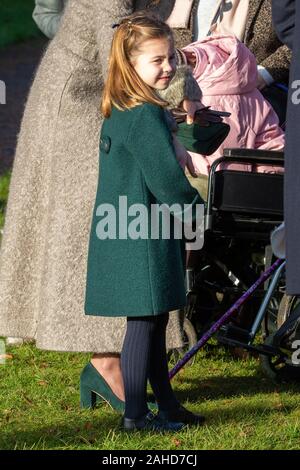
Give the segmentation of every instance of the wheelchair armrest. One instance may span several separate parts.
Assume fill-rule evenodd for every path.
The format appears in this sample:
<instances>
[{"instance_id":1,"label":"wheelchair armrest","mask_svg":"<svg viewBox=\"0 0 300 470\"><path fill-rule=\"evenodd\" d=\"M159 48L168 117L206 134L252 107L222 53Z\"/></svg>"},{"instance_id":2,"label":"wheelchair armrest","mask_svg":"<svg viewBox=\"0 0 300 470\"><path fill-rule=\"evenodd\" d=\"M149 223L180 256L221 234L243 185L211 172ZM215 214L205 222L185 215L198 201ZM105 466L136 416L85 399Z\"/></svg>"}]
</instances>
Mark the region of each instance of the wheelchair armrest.
<instances>
[{"instance_id":1,"label":"wheelchair armrest","mask_svg":"<svg viewBox=\"0 0 300 470\"><path fill-rule=\"evenodd\" d=\"M244 162L249 161L249 163L258 163L267 164L282 163L284 160L284 151L263 150L251 149L231 148L227 148L223 150L224 160L229 157L235 160L230 161Z\"/></svg>"}]
</instances>

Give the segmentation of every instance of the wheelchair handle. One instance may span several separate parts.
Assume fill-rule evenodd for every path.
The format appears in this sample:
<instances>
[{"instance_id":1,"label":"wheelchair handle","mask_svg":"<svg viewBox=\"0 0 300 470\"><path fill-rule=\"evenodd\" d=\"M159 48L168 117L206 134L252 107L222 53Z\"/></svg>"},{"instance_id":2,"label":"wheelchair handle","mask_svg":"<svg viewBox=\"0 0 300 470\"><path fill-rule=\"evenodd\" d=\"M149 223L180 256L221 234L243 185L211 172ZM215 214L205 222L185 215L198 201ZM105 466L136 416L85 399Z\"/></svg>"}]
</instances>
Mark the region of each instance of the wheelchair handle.
<instances>
[{"instance_id":1,"label":"wheelchair handle","mask_svg":"<svg viewBox=\"0 0 300 470\"><path fill-rule=\"evenodd\" d=\"M249 149L233 148L226 148L223 152L223 157L219 157L221 158L217 160L224 159L233 158L238 162L260 163L265 164L277 164L283 163L284 159L284 151L260 150Z\"/></svg>"}]
</instances>

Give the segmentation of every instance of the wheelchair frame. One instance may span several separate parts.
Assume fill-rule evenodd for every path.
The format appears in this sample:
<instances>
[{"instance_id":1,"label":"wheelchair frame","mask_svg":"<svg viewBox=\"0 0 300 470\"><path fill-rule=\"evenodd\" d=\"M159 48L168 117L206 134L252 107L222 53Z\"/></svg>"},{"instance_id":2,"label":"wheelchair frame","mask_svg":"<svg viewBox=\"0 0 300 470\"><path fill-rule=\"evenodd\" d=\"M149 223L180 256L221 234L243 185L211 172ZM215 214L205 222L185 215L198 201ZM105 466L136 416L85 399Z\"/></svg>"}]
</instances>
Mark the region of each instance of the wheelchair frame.
<instances>
[{"instance_id":1,"label":"wheelchair frame","mask_svg":"<svg viewBox=\"0 0 300 470\"><path fill-rule=\"evenodd\" d=\"M266 151L247 149L224 149L224 155L212 164L208 182L208 195L207 208L205 216L205 233L213 234L217 225L216 233L230 237L235 235L225 228L225 234L221 232L220 212L226 215L236 212L237 230L238 236L252 237L254 233L260 239L268 241L271 230L283 220L283 174L272 175L256 173L256 178L277 180L277 190L282 188L276 199L266 198L258 216L255 207L251 207L251 203L257 200L251 201L247 195L247 208L241 208L239 202L236 208L232 205L227 207L219 197L217 185L218 181L218 166L224 162L283 166L284 160L283 152ZM278 355L282 356L281 351L265 344L253 345L254 340L265 318L270 301L276 290L280 281L283 277L285 264L282 260L277 260L276 270L271 281L267 286L265 281L265 293L260 306L249 328L245 329L225 323L219 319L208 332L204 334L192 349L170 372L170 377L174 376L183 365L206 343L210 336L220 329L218 339L221 343L236 347L240 347L250 351L269 356ZM243 172L236 170L220 170L226 178L226 172L242 173L246 180L252 178L253 173ZM189 269L187 269L187 294L193 290ZM227 321L237 309L232 309L237 302L222 317ZM266 268L267 272L272 269L270 255ZM264 229L258 233L254 232L259 225ZM236 277L231 274L232 281L236 282ZM225 195L226 200L226 186L221 196ZM246 289L243 285L243 298ZM245 231L239 225L245 226ZM205 250L205 244L202 250Z\"/></svg>"}]
</instances>

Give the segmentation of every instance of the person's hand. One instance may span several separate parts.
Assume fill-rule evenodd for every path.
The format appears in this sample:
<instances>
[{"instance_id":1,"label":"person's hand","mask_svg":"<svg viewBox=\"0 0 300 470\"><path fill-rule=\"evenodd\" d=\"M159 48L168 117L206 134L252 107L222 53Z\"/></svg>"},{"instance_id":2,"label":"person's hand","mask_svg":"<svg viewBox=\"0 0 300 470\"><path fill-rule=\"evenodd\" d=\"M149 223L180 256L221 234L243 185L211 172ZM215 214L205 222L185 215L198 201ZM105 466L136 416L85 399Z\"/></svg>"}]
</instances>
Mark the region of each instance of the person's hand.
<instances>
[{"instance_id":1,"label":"person's hand","mask_svg":"<svg viewBox=\"0 0 300 470\"><path fill-rule=\"evenodd\" d=\"M195 120L200 126L205 127L209 126L209 122L222 122L223 120L222 116L222 112L211 110L209 106L205 107L200 101L196 101L184 100L182 104L183 109L187 112L186 119L187 124L191 125ZM195 113L200 110L203 112L197 114L196 118ZM231 113L225 113L229 115Z\"/></svg>"},{"instance_id":2,"label":"person's hand","mask_svg":"<svg viewBox=\"0 0 300 470\"><path fill-rule=\"evenodd\" d=\"M185 55L189 66L195 67L196 63L196 56L194 52L190 51L182 51Z\"/></svg>"},{"instance_id":3,"label":"person's hand","mask_svg":"<svg viewBox=\"0 0 300 470\"><path fill-rule=\"evenodd\" d=\"M261 74L258 71L257 78L257 85L256 85L259 90L263 90L267 85L267 84Z\"/></svg>"},{"instance_id":4,"label":"person's hand","mask_svg":"<svg viewBox=\"0 0 300 470\"><path fill-rule=\"evenodd\" d=\"M182 106L183 108L187 113L187 115L186 120L187 124L191 124L194 122L194 118L196 111L204 107L202 103L199 101L193 101L186 99L182 102Z\"/></svg>"},{"instance_id":5,"label":"person's hand","mask_svg":"<svg viewBox=\"0 0 300 470\"><path fill-rule=\"evenodd\" d=\"M177 137L175 133L173 133L173 142L177 160L184 171L186 167L187 169L192 176L196 177L197 175L190 155L185 148L180 142Z\"/></svg>"},{"instance_id":6,"label":"person's hand","mask_svg":"<svg viewBox=\"0 0 300 470\"><path fill-rule=\"evenodd\" d=\"M186 152L187 154L186 167L191 176L196 177L197 177L197 173L196 173L192 158L191 159L191 155L187 152Z\"/></svg>"}]
</instances>

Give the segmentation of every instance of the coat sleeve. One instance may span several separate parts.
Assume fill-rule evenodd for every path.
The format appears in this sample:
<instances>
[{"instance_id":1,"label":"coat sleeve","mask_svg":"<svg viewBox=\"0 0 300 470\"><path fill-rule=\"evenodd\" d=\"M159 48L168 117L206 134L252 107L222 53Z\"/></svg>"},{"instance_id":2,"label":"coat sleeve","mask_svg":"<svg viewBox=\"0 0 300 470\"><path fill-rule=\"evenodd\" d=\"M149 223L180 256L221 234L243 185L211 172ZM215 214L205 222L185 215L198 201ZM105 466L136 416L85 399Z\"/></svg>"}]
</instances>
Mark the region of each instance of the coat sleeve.
<instances>
[{"instance_id":1,"label":"coat sleeve","mask_svg":"<svg viewBox=\"0 0 300 470\"><path fill-rule=\"evenodd\" d=\"M272 12L273 22L277 35L281 42L285 44L292 50L295 26L296 2L295 0L272 0Z\"/></svg>"},{"instance_id":2,"label":"coat sleeve","mask_svg":"<svg viewBox=\"0 0 300 470\"><path fill-rule=\"evenodd\" d=\"M134 9L135 0L91 0L93 10L93 14L95 34L96 39L99 52L99 56L101 71L105 81L107 75L109 58L114 30L111 26L119 21L123 18L133 13Z\"/></svg>"},{"instance_id":3,"label":"coat sleeve","mask_svg":"<svg viewBox=\"0 0 300 470\"><path fill-rule=\"evenodd\" d=\"M290 65L291 59L291 51L286 45L282 45L278 47L274 53L269 55L266 59L260 62L260 66L261 65L266 68L271 75L275 81L284 82L288 80L288 73Z\"/></svg>"},{"instance_id":4,"label":"coat sleeve","mask_svg":"<svg viewBox=\"0 0 300 470\"><path fill-rule=\"evenodd\" d=\"M58 29L63 12L64 8L64 0L35 0L35 7L32 15L35 22L39 28L48 38L52 39L55 35Z\"/></svg>"},{"instance_id":5,"label":"coat sleeve","mask_svg":"<svg viewBox=\"0 0 300 470\"><path fill-rule=\"evenodd\" d=\"M279 125L279 121L277 115L273 109L268 103L264 103L263 110L262 114L260 118L260 125L258 130L257 130L254 148L264 150L277 150L279 151L284 149L285 141L285 135L283 131Z\"/></svg>"},{"instance_id":6,"label":"coat sleeve","mask_svg":"<svg viewBox=\"0 0 300 470\"><path fill-rule=\"evenodd\" d=\"M181 205L181 208L185 204L194 206L203 202L198 193L189 183L182 169L177 161L171 135L166 123L164 116L164 110L158 106L150 104L145 104L140 106L134 111L135 115L132 122L127 141L128 148L139 165L147 186L150 191L160 202L170 206L177 203Z\"/></svg>"},{"instance_id":7,"label":"coat sleeve","mask_svg":"<svg viewBox=\"0 0 300 470\"><path fill-rule=\"evenodd\" d=\"M279 121L277 115L271 106L265 101L260 113L258 109L256 111L256 118L259 122L258 129L255 129L256 133L255 142L253 148L261 150L266 150L283 151L285 144L285 135L279 125ZM283 167L279 166L259 164L252 165L253 171L261 173L283 173L284 171Z\"/></svg>"}]
</instances>

